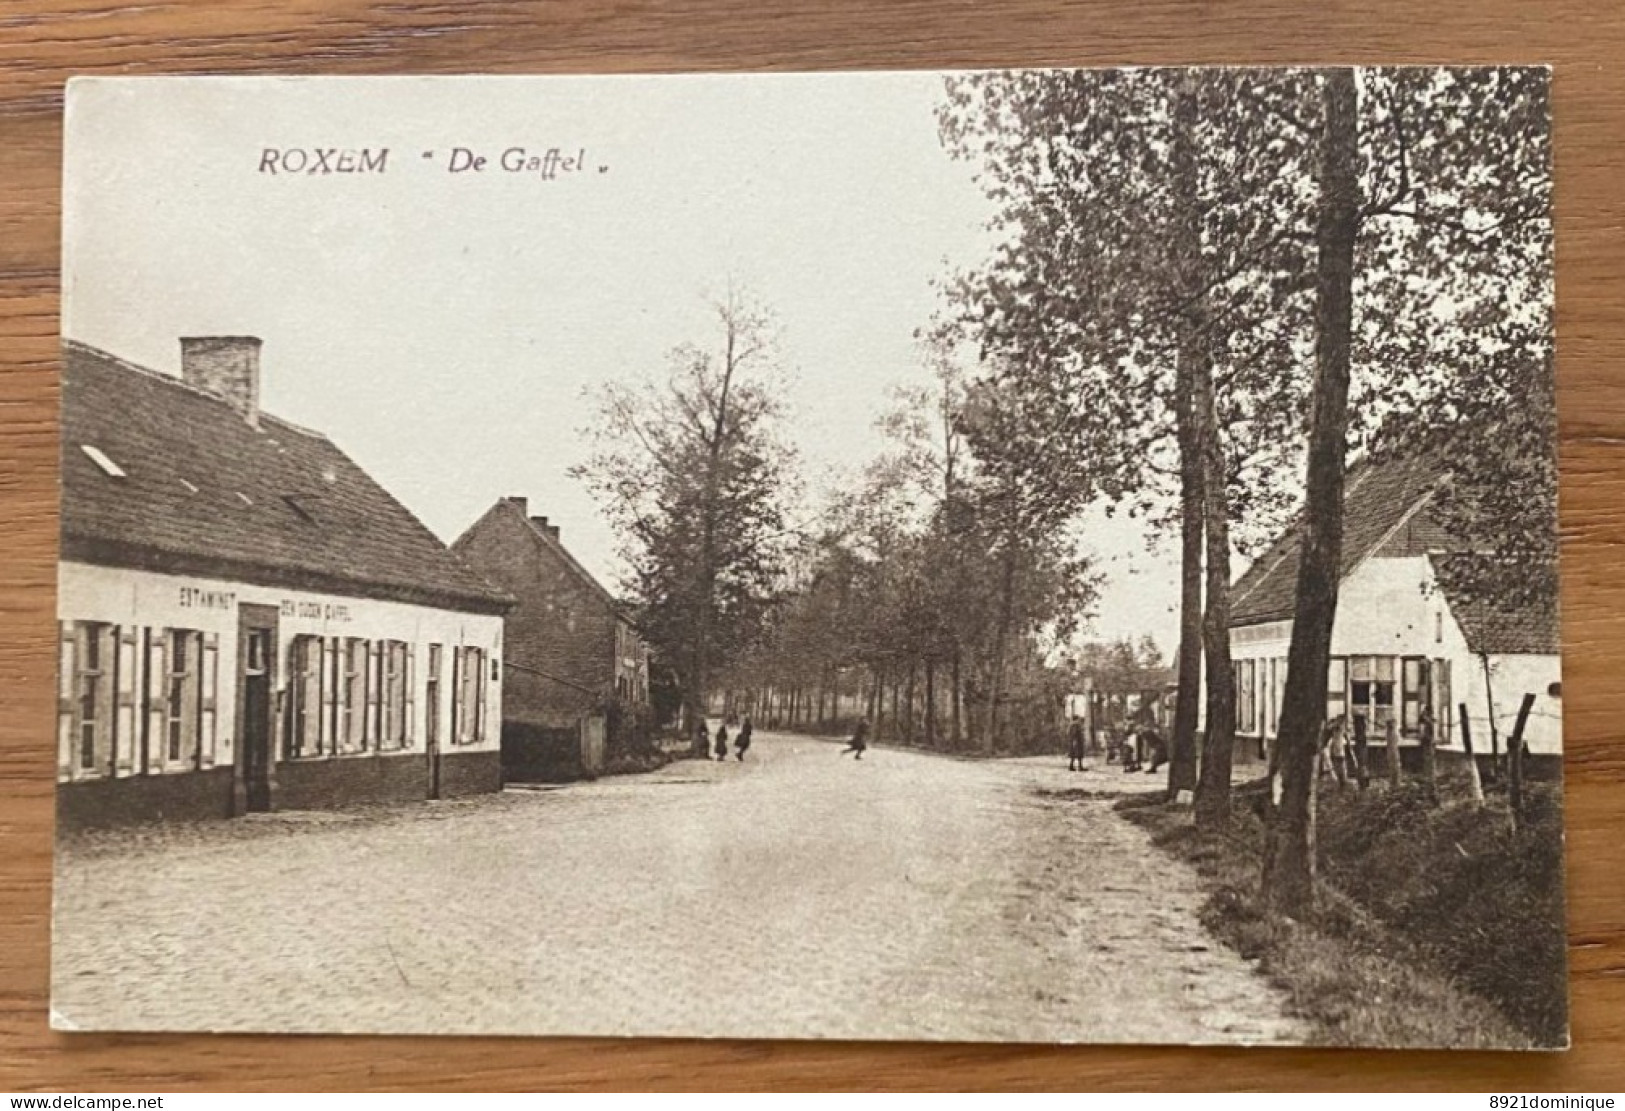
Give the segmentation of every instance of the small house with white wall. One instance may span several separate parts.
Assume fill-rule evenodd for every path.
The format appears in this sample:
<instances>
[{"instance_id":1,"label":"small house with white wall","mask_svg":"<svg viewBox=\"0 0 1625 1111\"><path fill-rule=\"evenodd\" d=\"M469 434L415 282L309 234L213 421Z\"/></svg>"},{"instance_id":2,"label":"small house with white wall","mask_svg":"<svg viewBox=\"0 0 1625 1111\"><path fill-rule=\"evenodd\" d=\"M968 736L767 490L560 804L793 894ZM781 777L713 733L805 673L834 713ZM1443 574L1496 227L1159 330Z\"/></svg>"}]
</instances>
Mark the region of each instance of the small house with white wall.
<instances>
[{"instance_id":1,"label":"small house with white wall","mask_svg":"<svg viewBox=\"0 0 1625 1111\"><path fill-rule=\"evenodd\" d=\"M1467 706L1474 752L1486 756L1494 743L1503 753L1525 693L1537 696L1524 733L1530 754L1557 765L1562 749L1559 636L1556 589L1529 592L1543 599L1506 607L1480 600L1467 590L1461 572L1464 544L1445 530L1430 507L1444 474L1436 458L1416 457L1363 462L1351 469L1345 488L1343 558L1327 688L1327 716L1364 716L1372 743L1381 748L1389 721L1396 723L1403 752L1418 742L1422 707L1432 707L1440 749L1464 753L1458 707ZM1300 545L1297 527L1288 530L1233 586L1230 638L1237 679L1238 758L1262 758L1277 733L1286 679Z\"/></svg>"},{"instance_id":2,"label":"small house with white wall","mask_svg":"<svg viewBox=\"0 0 1625 1111\"><path fill-rule=\"evenodd\" d=\"M64 345L62 400L62 541L59 573L58 813L65 826L230 815L269 809L312 809L470 794L499 789L503 615L512 601L478 577L404 507L326 437L260 410L260 340L252 337L183 338L180 377L154 372L78 342Z\"/></svg>"}]
</instances>

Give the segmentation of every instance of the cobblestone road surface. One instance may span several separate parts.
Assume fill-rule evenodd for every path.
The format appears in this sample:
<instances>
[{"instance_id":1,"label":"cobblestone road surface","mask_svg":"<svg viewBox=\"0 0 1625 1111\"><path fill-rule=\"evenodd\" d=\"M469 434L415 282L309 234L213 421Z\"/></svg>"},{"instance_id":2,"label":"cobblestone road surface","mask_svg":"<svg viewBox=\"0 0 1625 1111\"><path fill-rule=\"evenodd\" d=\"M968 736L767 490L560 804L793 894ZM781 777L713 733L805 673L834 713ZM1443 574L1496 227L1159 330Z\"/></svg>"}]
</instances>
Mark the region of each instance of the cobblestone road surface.
<instances>
[{"instance_id":1,"label":"cobblestone road surface","mask_svg":"<svg viewBox=\"0 0 1625 1111\"><path fill-rule=\"evenodd\" d=\"M858 763L826 742L761 733L745 765L680 762L650 775L360 815L287 814L73 841L59 854L53 1003L57 1024L67 1028L604 1034L1050 1041L1281 1042L1302 1036L1277 995L1243 959L1209 939L1195 918L1202 899L1193 874L1151 849L1144 833L1111 813L1109 799L1056 796L1053 791L1146 789L1151 779L1104 772L1068 773L1061 759L969 763L882 748Z\"/></svg>"}]
</instances>

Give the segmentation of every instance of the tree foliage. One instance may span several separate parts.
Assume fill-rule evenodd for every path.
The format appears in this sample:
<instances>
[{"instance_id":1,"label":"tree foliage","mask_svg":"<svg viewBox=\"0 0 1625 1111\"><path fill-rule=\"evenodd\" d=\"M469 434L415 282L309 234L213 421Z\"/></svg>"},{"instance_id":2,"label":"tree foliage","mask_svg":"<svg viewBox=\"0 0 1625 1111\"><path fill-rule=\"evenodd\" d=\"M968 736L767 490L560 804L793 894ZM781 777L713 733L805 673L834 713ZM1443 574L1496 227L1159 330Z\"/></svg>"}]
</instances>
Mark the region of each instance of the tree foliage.
<instances>
[{"instance_id":1,"label":"tree foliage","mask_svg":"<svg viewBox=\"0 0 1625 1111\"><path fill-rule=\"evenodd\" d=\"M596 450L575 473L597 494L620 538L620 553L631 569L625 587L638 609L641 631L680 677L690 720L707 705L713 676L754 642L777 590L789 537L786 522L787 501L794 492L793 455L782 435L775 343L769 314L743 294L732 290L713 307L717 333L710 344L686 343L671 349L664 372L634 381L604 384L597 392L598 420L586 431Z\"/></svg>"}]
</instances>

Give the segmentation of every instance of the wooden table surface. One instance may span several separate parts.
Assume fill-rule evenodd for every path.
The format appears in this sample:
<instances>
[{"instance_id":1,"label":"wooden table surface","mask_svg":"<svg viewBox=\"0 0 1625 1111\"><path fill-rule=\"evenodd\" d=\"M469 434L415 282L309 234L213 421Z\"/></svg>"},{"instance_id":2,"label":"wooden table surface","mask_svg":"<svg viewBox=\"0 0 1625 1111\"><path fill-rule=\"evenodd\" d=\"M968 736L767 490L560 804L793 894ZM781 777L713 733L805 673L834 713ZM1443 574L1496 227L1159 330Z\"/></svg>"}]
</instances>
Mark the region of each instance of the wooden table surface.
<instances>
[{"instance_id":1,"label":"wooden table surface","mask_svg":"<svg viewBox=\"0 0 1625 1111\"><path fill-rule=\"evenodd\" d=\"M666 1088L1465 1089L1508 1092L1625 1090L1625 753L1613 720L1625 705L1625 379L1619 372L1625 335L1625 99L1619 59L1625 51L1625 6L1601 0L1435 0L1430 4L1345 0L1301 4L1186 0L1036 0L1000 4L958 0L780 0L383 2L379 0L160 0L124 5L75 0L5 0L0 14L0 646L0 1090ZM527 73L1280 62L1549 63L1556 65L1558 268L1569 888L1574 1050L1547 1055L752 1042L67 1035L47 1029L47 995L53 775L53 676L60 144L62 83L74 74L223 73Z\"/></svg>"}]
</instances>

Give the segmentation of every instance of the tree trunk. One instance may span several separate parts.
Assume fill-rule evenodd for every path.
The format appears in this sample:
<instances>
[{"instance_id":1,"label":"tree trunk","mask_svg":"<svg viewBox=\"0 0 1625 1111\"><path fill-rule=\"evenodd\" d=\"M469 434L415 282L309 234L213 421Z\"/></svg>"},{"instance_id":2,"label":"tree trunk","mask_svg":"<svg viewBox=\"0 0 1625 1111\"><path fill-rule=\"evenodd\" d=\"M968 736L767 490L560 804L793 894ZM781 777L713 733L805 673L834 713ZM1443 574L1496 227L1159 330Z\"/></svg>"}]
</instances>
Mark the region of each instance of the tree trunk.
<instances>
[{"instance_id":1,"label":"tree trunk","mask_svg":"<svg viewBox=\"0 0 1625 1111\"><path fill-rule=\"evenodd\" d=\"M906 683L905 714L903 718L903 741L912 747L915 739L916 664L911 659Z\"/></svg>"},{"instance_id":2,"label":"tree trunk","mask_svg":"<svg viewBox=\"0 0 1625 1111\"><path fill-rule=\"evenodd\" d=\"M1186 319L1181 326L1180 349L1176 356L1175 411L1180 477L1181 569L1180 637L1177 655L1178 682L1169 755L1168 792L1171 799L1181 790L1194 789L1197 779L1197 730L1202 679L1202 564L1204 533L1204 470L1197 383L1200 339L1191 320ZM1177 220L1185 242L1180 245L1186 259L1180 277L1191 288L1202 281L1194 135L1196 108L1192 76L1180 82L1173 136L1172 157L1180 210Z\"/></svg>"},{"instance_id":3,"label":"tree trunk","mask_svg":"<svg viewBox=\"0 0 1625 1111\"><path fill-rule=\"evenodd\" d=\"M1236 689L1229 634L1230 606L1228 504L1227 478L1210 364L1204 343L1202 356L1197 360L1196 401L1203 444L1206 563L1206 612L1204 622L1206 709L1201 758L1200 783L1195 802L1195 817L1199 828L1222 829L1228 824L1230 813L1231 780L1236 726Z\"/></svg>"},{"instance_id":4,"label":"tree trunk","mask_svg":"<svg viewBox=\"0 0 1625 1111\"><path fill-rule=\"evenodd\" d=\"M927 659L925 663L925 715L924 722L925 744L928 749L937 748L936 720L935 659Z\"/></svg>"},{"instance_id":5,"label":"tree trunk","mask_svg":"<svg viewBox=\"0 0 1625 1111\"><path fill-rule=\"evenodd\" d=\"M1007 542L1001 565L1000 606L990 678L989 706L987 715L988 729L982 746L985 753L990 755L996 750L1002 729L1001 703L1003 696L1008 647L1013 622L1016 550L1013 543Z\"/></svg>"},{"instance_id":6,"label":"tree trunk","mask_svg":"<svg viewBox=\"0 0 1625 1111\"><path fill-rule=\"evenodd\" d=\"M1267 904L1275 913L1301 919L1312 909L1314 886L1314 769L1326 711L1330 640L1336 612L1341 568L1352 306L1353 253L1358 231L1358 98L1354 70L1340 67L1326 72L1322 83L1323 131L1317 176L1320 194L1316 234L1316 357L1304 513L1287 677L1278 740L1282 780L1280 803L1272 811L1266 846L1263 892Z\"/></svg>"},{"instance_id":7,"label":"tree trunk","mask_svg":"<svg viewBox=\"0 0 1625 1111\"><path fill-rule=\"evenodd\" d=\"M709 741L698 737L698 726L704 719L706 710L704 682L700 677L705 665L705 657L703 640L704 626L702 621L702 633L694 652L694 664L684 685L684 697L686 724L691 740L691 752L694 756L707 759L711 756Z\"/></svg>"},{"instance_id":8,"label":"tree trunk","mask_svg":"<svg viewBox=\"0 0 1625 1111\"><path fill-rule=\"evenodd\" d=\"M1201 688L1202 618L1203 487L1200 455L1194 442L1188 413L1180 419L1181 521L1181 574L1180 637L1177 655L1178 681L1171 738L1168 788L1171 795L1196 783L1196 736ZM1182 413L1190 408L1187 400L1178 405Z\"/></svg>"},{"instance_id":9,"label":"tree trunk","mask_svg":"<svg viewBox=\"0 0 1625 1111\"><path fill-rule=\"evenodd\" d=\"M951 726L951 748L956 751L961 748L963 741L963 697L962 674L962 651L956 644L951 665L951 704L950 708Z\"/></svg>"}]
</instances>

